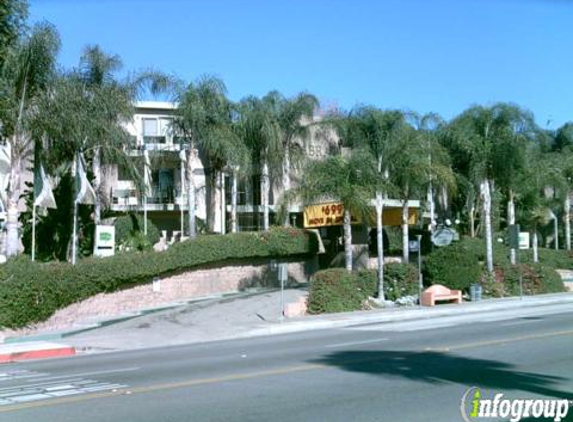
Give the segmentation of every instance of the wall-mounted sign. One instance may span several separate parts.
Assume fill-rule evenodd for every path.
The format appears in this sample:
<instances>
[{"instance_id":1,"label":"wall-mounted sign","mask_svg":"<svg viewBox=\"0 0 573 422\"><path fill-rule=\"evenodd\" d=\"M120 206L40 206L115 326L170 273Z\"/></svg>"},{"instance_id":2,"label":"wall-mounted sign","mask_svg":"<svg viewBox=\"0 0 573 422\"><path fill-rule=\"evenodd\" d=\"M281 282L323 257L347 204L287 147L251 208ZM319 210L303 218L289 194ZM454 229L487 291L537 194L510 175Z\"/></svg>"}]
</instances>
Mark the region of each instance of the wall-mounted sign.
<instances>
[{"instance_id":1,"label":"wall-mounted sign","mask_svg":"<svg viewBox=\"0 0 573 422\"><path fill-rule=\"evenodd\" d=\"M313 205L305 207L304 212L304 228L312 228L328 226L339 226L343 225L344 207L342 203L324 203L326 204ZM361 220L355 216L351 216L351 224L360 224Z\"/></svg>"},{"instance_id":2,"label":"wall-mounted sign","mask_svg":"<svg viewBox=\"0 0 573 422\"><path fill-rule=\"evenodd\" d=\"M96 229L94 247L94 256L105 257L109 256L113 256L115 252L115 227L107 225L97 225Z\"/></svg>"}]
</instances>

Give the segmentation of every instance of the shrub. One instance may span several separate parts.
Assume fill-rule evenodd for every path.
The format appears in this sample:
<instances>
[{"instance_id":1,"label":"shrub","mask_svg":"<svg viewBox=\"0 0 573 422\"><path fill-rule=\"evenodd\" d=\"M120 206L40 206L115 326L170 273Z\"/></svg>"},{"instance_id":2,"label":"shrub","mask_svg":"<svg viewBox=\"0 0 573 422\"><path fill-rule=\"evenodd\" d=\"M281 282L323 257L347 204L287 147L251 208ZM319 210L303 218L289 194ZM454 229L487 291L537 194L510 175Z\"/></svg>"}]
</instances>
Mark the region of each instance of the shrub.
<instances>
[{"instance_id":1,"label":"shrub","mask_svg":"<svg viewBox=\"0 0 573 422\"><path fill-rule=\"evenodd\" d=\"M538 248L538 252L539 264L541 264L556 269L564 269L573 270L573 251L559 250L544 248ZM533 251L530 249L526 251L520 251L520 259L522 262L533 263Z\"/></svg>"},{"instance_id":2,"label":"shrub","mask_svg":"<svg viewBox=\"0 0 573 422\"><path fill-rule=\"evenodd\" d=\"M160 240L160 233L157 227L147 218L147 235L144 235L144 219L142 215L132 213L127 215L118 217L114 222L116 243L119 246L129 250L140 250L140 251L149 249Z\"/></svg>"},{"instance_id":3,"label":"shrub","mask_svg":"<svg viewBox=\"0 0 573 422\"><path fill-rule=\"evenodd\" d=\"M548 293L556 293L565 291L564 285L562 280L558 273L552 268L541 264L521 264L520 267L522 272L523 290L523 295L532 295ZM496 267L495 276L494 287L491 282L489 287L495 289L491 293L492 296L516 296L520 294L519 277L519 266L506 265L502 267Z\"/></svg>"},{"instance_id":4,"label":"shrub","mask_svg":"<svg viewBox=\"0 0 573 422\"><path fill-rule=\"evenodd\" d=\"M315 238L304 231L290 228L274 228L267 232L247 232L224 235L202 236L196 239L176 244L164 252L147 251L122 254L107 258L89 258L80 260L76 266L61 262L43 263L31 262L27 257L19 257L8 261L4 266L0 266L0 327L16 328L47 319L58 309L101 292L111 292L143 282L149 282L153 277L172 274L188 270L201 265L218 263L229 260L281 257L313 254L318 250Z\"/></svg>"},{"instance_id":5,"label":"shrub","mask_svg":"<svg viewBox=\"0 0 573 422\"><path fill-rule=\"evenodd\" d=\"M441 284L451 289L455 289L468 291L471 284L479 282L482 274L482 266L476 252L474 242L461 241L445 247L435 249L431 254L426 257L424 264L424 272L426 284Z\"/></svg>"},{"instance_id":6,"label":"shrub","mask_svg":"<svg viewBox=\"0 0 573 422\"><path fill-rule=\"evenodd\" d=\"M378 291L378 279L376 269L350 273L344 269L334 268L317 272L312 278L308 301L308 312L312 314L353 311L363 309L365 303L369 297L376 296ZM394 263L385 265L384 277L385 281L384 286L386 300L395 300L401 297L418 294L418 277L416 268L411 265Z\"/></svg>"}]
</instances>

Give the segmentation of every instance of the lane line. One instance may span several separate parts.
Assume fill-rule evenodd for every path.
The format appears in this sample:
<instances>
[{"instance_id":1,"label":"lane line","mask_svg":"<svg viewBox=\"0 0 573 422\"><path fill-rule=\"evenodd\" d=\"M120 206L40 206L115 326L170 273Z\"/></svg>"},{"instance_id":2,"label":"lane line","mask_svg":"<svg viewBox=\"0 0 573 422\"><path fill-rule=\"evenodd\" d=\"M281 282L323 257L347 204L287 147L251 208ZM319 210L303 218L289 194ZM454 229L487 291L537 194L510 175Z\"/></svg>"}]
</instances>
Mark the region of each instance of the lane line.
<instances>
[{"instance_id":1,"label":"lane line","mask_svg":"<svg viewBox=\"0 0 573 422\"><path fill-rule=\"evenodd\" d=\"M0 407L0 413L4 413L27 409L74 403L97 399L133 394L142 394L173 389L220 383L231 381L246 380L264 377L290 374L315 370L334 369L334 367L324 364L309 364L299 366L280 368L273 370L230 375L218 377L188 380L177 382L145 386L128 389L122 389L78 396L60 398ZM418 352L428 351L447 352L453 350L459 350L499 345L515 342L573 335L573 330L540 334L497 340L470 343L439 348L428 348ZM382 358L370 358L361 360L351 360L350 363L364 363L380 361Z\"/></svg>"},{"instance_id":2,"label":"lane line","mask_svg":"<svg viewBox=\"0 0 573 422\"><path fill-rule=\"evenodd\" d=\"M541 334L526 335L522 336L504 339L493 340L470 343L434 348L426 348L425 351L433 351L444 352L477 348L489 346L503 345L509 343L518 342L556 337L573 335L573 330L567 330L569 331L564 331Z\"/></svg>"},{"instance_id":3,"label":"lane line","mask_svg":"<svg viewBox=\"0 0 573 422\"><path fill-rule=\"evenodd\" d=\"M380 339L376 339L361 341L342 343L326 345L325 348L334 348L350 346L358 345L362 345L376 343L390 340L387 338L382 338Z\"/></svg>"}]
</instances>

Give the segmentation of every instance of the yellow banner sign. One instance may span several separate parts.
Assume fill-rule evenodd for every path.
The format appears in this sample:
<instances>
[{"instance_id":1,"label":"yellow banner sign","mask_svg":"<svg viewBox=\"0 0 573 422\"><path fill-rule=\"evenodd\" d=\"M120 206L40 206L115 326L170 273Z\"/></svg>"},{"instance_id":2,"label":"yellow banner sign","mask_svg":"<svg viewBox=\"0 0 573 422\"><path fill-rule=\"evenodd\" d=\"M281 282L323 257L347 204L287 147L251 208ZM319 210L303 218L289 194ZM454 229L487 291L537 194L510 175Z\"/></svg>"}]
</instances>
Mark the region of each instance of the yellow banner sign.
<instances>
[{"instance_id":1,"label":"yellow banner sign","mask_svg":"<svg viewBox=\"0 0 573 422\"><path fill-rule=\"evenodd\" d=\"M327 203L325 204L313 205L305 207L304 212L304 228L313 228L331 226L339 226L343 225L344 206L340 203ZM351 216L351 224L359 224L361 223L360 219L353 216Z\"/></svg>"}]
</instances>

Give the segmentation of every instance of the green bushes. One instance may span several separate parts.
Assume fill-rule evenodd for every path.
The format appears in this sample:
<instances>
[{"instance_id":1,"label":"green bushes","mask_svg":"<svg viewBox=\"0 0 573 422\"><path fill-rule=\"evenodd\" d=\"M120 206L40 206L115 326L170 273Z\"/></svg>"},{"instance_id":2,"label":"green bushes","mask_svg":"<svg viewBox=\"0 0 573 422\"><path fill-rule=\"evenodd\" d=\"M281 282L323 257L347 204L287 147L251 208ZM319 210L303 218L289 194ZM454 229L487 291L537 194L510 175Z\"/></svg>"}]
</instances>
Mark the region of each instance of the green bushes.
<instances>
[{"instance_id":1,"label":"green bushes","mask_svg":"<svg viewBox=\"0 0 573 422\"><path fill-rule=\"evenodd\" d=\"M441 248L436 248L431 254L426 257L424 264L424 279L427 284L441 284L451 289L455 289L468 291L471 284L479 282L481 278L482 268L473 244L464 241L455 243L449 246Z\"/></svg>"},{"instance_id":2,"label":"green bushes","mask_svg":"<svg viewBox=\"0 0 573 422\"><path fill-rule=\"evenodd\" d=\"M293 256L316 253L317 247L315 238L304 231L290 228L274 228L267 232L248 232L224 235L202 236L196 239L176 244L164 252L139 252L120 254L106 259L90 258L82 260L75 266L65 263L56 262L44 264L30 262L25 256L14 259L0 267L0 327L16 328L47 319L58 309L101 292L111 292L140 283L150 281L153 277L178 273L201 265L212 264L229 260Z\"/></svg>"},{"instance_id":3,"label":"green bushes","mask_svg":"<svg viewBox=\"0 0 573 422\"><path fill-rule=\"evenodd\" d=\"M372 270L349 273L344 269L334 268L317 272L312 278L308 301L308 312L312 314L342 312L364 309L365 303L369 297L376 296L378 291L377 270ZM385 265L384 277L385 281L384 285L385 295L388 300L395 300L401 297L418 293L418 277L416 268L411 265L391 263Z\"/></svg>"},{"instance_id":4,"label":"green bushes","mask_svg":"<svg viewBox=\"0 0 573 422\"><path fill-rule=\"evenodd\" d=\"M534 295L548 293L556 293L565 291L564 285L560 276L553 268L540 264L520 264L523 283L523 295ZM520 295L519 277L519 266L506 265L495 268L495 275L494 279L489 279L484 277L484 294L492 297L515 296Z\"/></svg>"},{"instance_id":5,"label":"green bushes","mask_svg":"<svg viewBox=\"0 0 573 422\"><path fill-rule=\"evenodd\" d=\"M120 249L133 250L137 250L141 251L151 249L153 245L159 241L160 237L160 233L157 227L147 218L147 235L144 234L144 218L140 214L132 214L121 216L116 219L114 224L115 228L116 243Z\"/></svg>"},{"instance_id":6,"label":"green bushes","mask_svg":"<svg viewBox=\"0 0 573 422\"><path fill-rule=\"evenodd\" d=\"M467 238L449 246L435 249L426 259L424 265L425 280L426 284L442 284L451 289L457 289L468 292L470 284L482 282L485 290L484 294L495 297L515 295L519 294L518 268L509 263L509 247L494 243L495 278L489 280L485 274L485 244L483 239L471 239ZM520 257L522 265L525 294L537 294L559 292L564 291L563 282L555 269L573 269L573 257L568 251L557 251L539 248L539 264L532 264L532 251L520 251Z\"/></svg>"}]
</instances>

